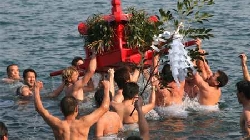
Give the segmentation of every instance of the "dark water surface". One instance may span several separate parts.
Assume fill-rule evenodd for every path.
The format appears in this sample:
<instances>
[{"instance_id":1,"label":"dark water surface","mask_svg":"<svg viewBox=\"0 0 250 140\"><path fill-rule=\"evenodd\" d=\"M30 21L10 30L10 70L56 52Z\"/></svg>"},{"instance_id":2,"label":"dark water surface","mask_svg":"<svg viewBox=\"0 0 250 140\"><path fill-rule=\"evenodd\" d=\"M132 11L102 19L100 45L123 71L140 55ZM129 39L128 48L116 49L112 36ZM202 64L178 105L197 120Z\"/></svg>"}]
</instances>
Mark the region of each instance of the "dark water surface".
<instances>
[{"instance_id":1,"label":"dark water surface","mask_svg":"<svg viewBox=\"0 0 250 140\"><path fill-rule=\"evenodd\" d=\"M38 74L38 79L44 82L45 89L44 93L48 92L55 88L60 82L60 77L49 77L49 73L69 66L71 61L74 56L84 56L83 46L83 42L79 35L77 28L78 23L85 20L91 14L100 12L110 14L110 1L97 0L93 1L89 0L70 0L66 1L54 0L44 0L40 1L36 0L1 0L0 7L0 78L6 77L6 66L12 63L18 63L21 72L27 68L32 68L36 70ZM241 135L239 125L239 118L242 107L238 103L235 90L235 83L242 78L242 74L238 54L243 51L249 55L250 40L250 15L249 0L240 0L236 1L222 0L218 0L214 6L208 10L215 15L206 26L212 28L215 38L203 41L203 48L209 52L208 58L210 65L213 70L222 69L229 75L230 80L227 86L223 88L222 98L220 104L220 112L210 114L204 113L190 112L186 118L180 119L167 119L155 121L149 121L151 138L155 140L173 139L177 138L194 140L195 139L240 139ZM48 126L36 112L34 108L33 102L23 105L18 105L19 101L14 95L13 91L17 85L11 85L0 83L0 120L6 123L9 129L10 140L30 140L53 139L53 135L51 130ZM145 9L150 13L157 13L159 8L170 9L175 6L175 2L168 0L159 1L145 0L137 0L133 1L125 0L122 2L123 8L133 6ZM43 99L44 106L54 115L62 117L58 105L59 99Z\"/></svg>"}]
</instances>

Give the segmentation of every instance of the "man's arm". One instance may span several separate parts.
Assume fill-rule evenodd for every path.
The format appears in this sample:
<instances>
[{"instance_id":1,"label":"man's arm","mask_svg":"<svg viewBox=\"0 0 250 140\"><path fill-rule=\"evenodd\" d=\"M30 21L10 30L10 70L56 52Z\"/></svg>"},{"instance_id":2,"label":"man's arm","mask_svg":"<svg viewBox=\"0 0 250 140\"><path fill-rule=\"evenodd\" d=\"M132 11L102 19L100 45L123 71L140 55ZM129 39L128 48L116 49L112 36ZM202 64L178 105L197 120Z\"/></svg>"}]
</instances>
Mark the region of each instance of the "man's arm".
<instances>
[{"instance_id":1,"label":"man's arm","mask_svg":"<svg viewBox=\"0 0 250 140\"><path fill-rule=\"evenodd\" d=\"M140 72L136 67L133 73L130 77L130 81L133 82L137 82L140 74Z\"/></svg>"},{"instance_id":2,"label":"man's arm","mask_svg":"<svg viewBox=\"0 0 250 140\"><path fill-rule=\"evenodd\" d=\"M85 74L83 78L77 81L74 85L73 91L72 95L75 97L77 96L74 94L78 94L79 89L83 88L89 81L94 74L97 66L96 55L97 54L93 53L90 60L88 70Z\"/></svg>"},{"instance_id":3,"label":"man's arm","mask_svg":"<svg viewBox=\"0 0 250 140\"><path fill-rule=\"evenodd\" d=\"M48 110L47 110L43 107L40 95L40 90L43 86L43 83L38 81L37 81L35 85L34 101L34 104L37 112L42 116L44 120L48 125L52 127L53 130L54 127L58 127L61 123L60 124L61 120L59 118L55 117L48 112Z\"/></svg>"},{"instance_id":4,"label":"man's arm","mask_svg":"<svg viewBox=\"0 0 250 140\"><path fill-rule=\"evenodd\" d=\"M144 140L149 140L149 127L146 119L145 118L144 114L142 110L143 101L141 96L140 95L137 101L135 101L134 105L138 113L138 123L139 127L140 135L143 139Z\"/></svg>"},{"instance_id":5,"label":"man's arm","mask_svg":"<svg viewBox=\"0 0 250 140\"><path fill-rule=\"evenodd\" d=\"M195 84L197 85L200 91L204 91L209 90L210 87L206 81L204 81L204 80L200 75L198 72L195 72L193 75ZM200 92L200 94L204 93L205 92ZM207 93L209 93L208 91Z\"/></svg>"},{"instance_id":6,"label":"man's arm","mask_svg":"<svg viewBox=\"0 0 250 140\"><path fill-rule=\"evenodd\" d=\"M59 85L60 86L56 88L58 89L55 89L52 93L47 96L53 98L55 97L58 97L63 90L65 85L66 84L62 83Z\"/></svg>"},{"instance_id":7,"label":"man's arm","mask_svg":"<svg viewBox=\"0 0 250 140\"><path fill-rule=\"evenodd\" d=\"M103 81L102 80L103 87L104 85L104 96L101 106L94 111L90 114L86 116L81 117L80 120L84 121L84 124L90 127L91 126L99 120L99 118L109 110L110 101L109 94L109 81L105 81L107 80Z\"/></svg>"},{"instance_id":8,"label":"man's arm","mask_svg":"<svg viewBox=\"0 0 250 140\"><path fill-rule=\"evenodd\" d=\"M142 109L143 113L147 113L155 107L155 99L156 101L155 92L156 88L155 85L152 85L151 93L149 99L149 103L143 106ZM156 79L156 78L154 75L151 80L153 80L151 82L153 83Z\"/></svg>"},{"instance_id":9,"label":"man's arm","mask_svg":"<svg viewBox=\"0 0 250 140\"><path fill-rule=\"evenodd\" d=\"M110 69L108 70L109 76L109 82L110 82L109 87L111 94L112 92L112 96L113 98L115 94L114 91L115 93L114 80L114 69Z\"/></svg>"},{"instance_id":10,"label":"man's arm","mask_svg":"<svg viewBox=\"0 0 250 140\"><path fill-rule=\"evenodd\" d=\"M212 71L211 71L210 67L206 61L204 54L207 52L201 48L202 40L201 41L198 37L196 40L196 44L198 49L198 51L201 55L201 58L204 60L197 59L196 62L198 69L201 70L201 74L200 72L201 77L205 80L211 76L212 75Z\"/></svg>"},{"instance_id":11,"label":"man's arm","mask_svg":"<svg viewBox=\"0 0 250 140\"><path fill-rule=\"evenodd\" d=\"M242 52L239 56L241 60L242 70L244 79L248 81L250 81L250 78L248 70L247 61L247 56L243 53Z\"/></svg>"}]
</instances>

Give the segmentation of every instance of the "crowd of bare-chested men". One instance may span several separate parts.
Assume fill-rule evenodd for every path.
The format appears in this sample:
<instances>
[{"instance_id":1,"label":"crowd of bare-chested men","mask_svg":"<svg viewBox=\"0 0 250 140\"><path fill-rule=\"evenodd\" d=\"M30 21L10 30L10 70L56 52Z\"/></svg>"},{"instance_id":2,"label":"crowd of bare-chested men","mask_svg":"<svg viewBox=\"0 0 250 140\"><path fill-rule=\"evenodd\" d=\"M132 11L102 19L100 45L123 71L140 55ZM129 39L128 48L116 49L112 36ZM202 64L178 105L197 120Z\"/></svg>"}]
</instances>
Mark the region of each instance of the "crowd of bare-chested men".
<instances>
[{"instance_id":1,"label":"crowd of bare-chested men","mask_svg":"<svg viewBox=\"0 0 250 140\"><path fill-rule=\"evenodd\" d=\"M205 55L201 55L202 59L198 59L193 61L194 66L196 66L197 71L190 71L188 75L184 81L176 82L173 77L170 65L166 63L160 71L159 64L160 54L155 54L152 60L152 64L151 68L143 70L143 78L149 81L150 93L148 99L147 104L144 104L139 90L140 88L138 82L140 71L136 66L127 66L121 67L115 70L111 68L104 74L99 83L98 87L95 87L92 79L97 67L96 54L93 52L88 68L83 75L79 75L78 66L85 62L81 57L75 57L72 62L73 65L63 70L62 74L62 83L52 92L45 96L52 98L58 97L63 91L65 95L60 102L60 108L65 119L62 120L53 115L43 106L39 92L43 89L43 83L36 80L38 74L32 69L24 69L22 79L19 75L19 68L17 64L12 64L7 67L7 78L1 79L6 83L12 83L16 81L20 81L24 84L17 88L16 93L20 98L25 98L30 97L34 98L34 103L36 110L42 117L48 125L52 128L55 139L65 140L88 139L88 134L91 127L95 127L95 134L96 138L110 137L112 135L116 135L121 132L126 131L125 126L137 124L137 128L139 128L138 135L128 136L124 139L141 139L146 140L150 139L148 123L144 115L154 109L157 113L157 108L162 107L168 107L174 105L182 105L184 98L196 98L200 106L211 107L215 109L219 109L218 103L221 97L221 87L225 86L228 82L228 77L226 73L221 70L217 70L216 72L212 72L206 60ZM241 122L242 129L247 132L247 136L250 135L250 109L247 104L250 104L250 78L247 67L247 57L243 52L240 56L244 80L240 81L236 85L238 91L237 96L239 101L243 106L243 110ZM95 92L94 97L97 108L92 112L83 116L79 116L79 104L86 100L85 93ZM200 54L206 54L205 50L201 48L201 40L196 38L196 45ZM6 127L3 123L5 129L1 128L1 130L6 132L1 138L7 137L8 132ZM109 76L103 76L107 74Z\"/></svg>"}]
</instances>

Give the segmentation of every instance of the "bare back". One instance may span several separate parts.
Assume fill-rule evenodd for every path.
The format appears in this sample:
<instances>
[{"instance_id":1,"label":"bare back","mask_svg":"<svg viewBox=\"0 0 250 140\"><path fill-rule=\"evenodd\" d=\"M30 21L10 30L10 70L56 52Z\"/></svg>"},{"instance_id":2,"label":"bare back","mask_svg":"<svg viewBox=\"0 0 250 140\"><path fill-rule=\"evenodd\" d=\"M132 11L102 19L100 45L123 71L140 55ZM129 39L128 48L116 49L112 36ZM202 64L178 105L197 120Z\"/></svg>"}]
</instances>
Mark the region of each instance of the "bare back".
<instances>
[{"instance_id":1,"label":"bare back","mask_svg":"<svg viewBox=\"0 0 250 140\"><path fill-rule=\"evenodd\" d=\"M167 88L163 88L163 89L158 88L156 92L156 105L159 106L168 106L174 104L181 104L183 99L184 93L184 86L185 82L184 81L180 83L180 85L176 84L178 83L172 82L168 85L171 87Z\"/></svg>"},{"instance_id":2,"label":"bare back","mask_svg":"<svg viewBox=\"0 0 250 140\"><path fill-rule=\"evenodd\" d=\"M106 135L117 134L122 127L122 123L120 118L118 114L115 112L114 112L109 111L105 113L98 121L96 125L96 137L101 137Z\"/></svg>"},{"instance_id":3,"label":"bare back","mask_svg":"<svg viewBox=\"0 0 250 140\"><path fill-rule=\"evenodd\" d=\"M121 120L123 124L127 124L136 123L138 122L138 117L136 109L131 117L130 114L133 111L134 107L131 100L129 101L131 102L125 101L125 104L124 101L122 103L118 103L113 101L112 104L111 104L114 109L118 114L122 120Z\"/></svg>"},{"instance_id":4,"label":"bare back","mask_svg":"<svg viewBox=\"0 0 250 140\"><path fill-rule=\"evenodd\" d=\"M84 122L79 120L74 120L70 121L65 120L61 121L60 125L57 126L59 127L52 127L53 132L55 137L55 139L62 140L62 139L67 140L79 140L79 139L83 140L87 140L88 136L89 128L91 126L85 126Z\"/></svg>"}]
</instances>

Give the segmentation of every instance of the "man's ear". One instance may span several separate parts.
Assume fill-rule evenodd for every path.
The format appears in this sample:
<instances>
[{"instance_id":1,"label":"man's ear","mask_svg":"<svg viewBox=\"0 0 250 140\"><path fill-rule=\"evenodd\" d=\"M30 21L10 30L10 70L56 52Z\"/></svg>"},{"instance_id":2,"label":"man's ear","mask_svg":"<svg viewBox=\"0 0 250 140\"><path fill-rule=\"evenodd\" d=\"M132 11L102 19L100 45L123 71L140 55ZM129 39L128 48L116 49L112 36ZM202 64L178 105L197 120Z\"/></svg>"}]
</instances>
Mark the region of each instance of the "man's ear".
<instances>
[{"instance_id":1,"label":"man's ear","mask_svg":"<svg viewBox=\"0 0 250 140\"><path fill-rule=\"evenodd\" d=\"M78 107L79 109L78 104L75 108L75 112L78 112Z\"/></svg>"},{"instance_id":2,"label":"man's ear","mask_svg":"<svg viewBox=\"0 0 250 140\"><path fill-rule=\"evenodd\" d=\"M219 81L216 81L216 86L217 86L221 83Z\"/></svg>"}]
</instances>

